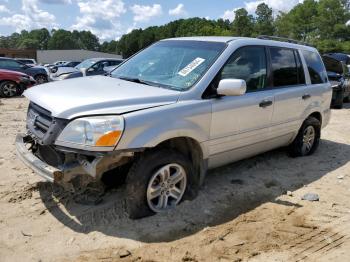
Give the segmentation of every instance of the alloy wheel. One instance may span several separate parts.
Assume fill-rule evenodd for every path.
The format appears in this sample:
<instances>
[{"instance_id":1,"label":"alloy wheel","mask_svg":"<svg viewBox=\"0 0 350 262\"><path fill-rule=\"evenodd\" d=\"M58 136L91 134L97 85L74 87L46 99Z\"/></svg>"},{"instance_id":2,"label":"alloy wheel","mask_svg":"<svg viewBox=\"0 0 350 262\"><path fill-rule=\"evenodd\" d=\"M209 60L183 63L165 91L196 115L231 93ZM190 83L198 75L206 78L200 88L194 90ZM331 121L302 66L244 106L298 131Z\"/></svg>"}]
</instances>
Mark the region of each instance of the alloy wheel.
<instances>
[{"instance_id":1,"label":"alloy wheel","mask_svg":"<svg viewBox=\"0 0 350 262\"><path fill-rule=\"evenodd\" d=\"M7 83L2 87L2 91L4 95L4 96L8 97L12 97L16 95L17 93L17 86L13 83Z\"/></svg>"},{"instance_id":2,"label":"alloy wheel","mask_svg":"<svg viewBox=\"0 0 350 262\"><path fill-rule=\"evenodd\" d=\"M45 76L40 76L42 75L38 76L35 78L35 79L38 84L42 84L47 82L47 80Z\"/></svg>"},{"instance_id":3,"label":"alloy wheel","mask_svg":"<svg viewBox=\"0 0 350 262\"><path fill-rule=\"evenodd\" d=\"M159 212L165 211L176 206L181 200L183 196L186 189L187 181L187 175L184 168L178 164L173 163L164 166L155 172L151 178L147 188L147 202L151 210L158 213Z\"/></svg>"},{"instance_id":4,"label":"alloy wheel","mask_svg":"<svg viewBox=\"0 0 350 262\"><path fill-rule=\"evenodd\" d=\"M310 125L304 131L303 136L303 140L302 151L304 155L308 154L311 150L313 146L315 140L316 132L315 134L315 129L314 127Z\"/></svg>"}]
</instances>

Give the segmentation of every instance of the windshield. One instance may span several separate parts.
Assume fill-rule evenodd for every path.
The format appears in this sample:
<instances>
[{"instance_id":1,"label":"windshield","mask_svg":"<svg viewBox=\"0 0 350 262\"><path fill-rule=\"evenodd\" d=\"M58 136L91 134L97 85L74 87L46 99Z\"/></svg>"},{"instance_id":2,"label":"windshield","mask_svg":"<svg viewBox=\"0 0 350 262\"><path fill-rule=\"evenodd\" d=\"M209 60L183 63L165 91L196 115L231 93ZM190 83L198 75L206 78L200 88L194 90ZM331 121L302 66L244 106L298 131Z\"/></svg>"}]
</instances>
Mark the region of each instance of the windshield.
<instances>
[{"instance_id":1,"label":"windshield","mask_svg":"<svg viewBox=\"0 0 350 262\"><path fill-rule=\"evenodd\" d=\"M85 60L79 64L75 67L77 69L88 68L97 62L96 61L95 59L88 59L86 60Z\"/></svg>"},{"instance_id":2,"label":"windshield","mask_svg":"<svg viewBox=\"0 0 350 262\"><path fill-rule=\"evenodd\" d=\"M142 51L138 54L131 58L113 71L110 76L127 80L137 80L137 82L183 91L188 89L194 85L204 74L224 49L227 45L224 43L198 41L176 40L168 40L159 42Z\"/></svg>"}]
</instances>

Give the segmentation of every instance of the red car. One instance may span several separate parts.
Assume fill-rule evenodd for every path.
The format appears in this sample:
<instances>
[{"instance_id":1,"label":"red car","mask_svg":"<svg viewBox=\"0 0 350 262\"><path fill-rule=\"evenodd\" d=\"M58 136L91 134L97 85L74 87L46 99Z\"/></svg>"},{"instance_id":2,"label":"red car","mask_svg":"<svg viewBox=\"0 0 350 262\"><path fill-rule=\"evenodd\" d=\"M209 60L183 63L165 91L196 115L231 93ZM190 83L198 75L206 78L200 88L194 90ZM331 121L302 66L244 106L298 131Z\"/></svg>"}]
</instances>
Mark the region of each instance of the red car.
<instances>
[{"instance_id":1,"label":"red car","mask_svg":"<svg viewBox=\"0 0 350 262\"><path fill-rule=\"evenodd\" d=\"M20 72L0 69L0 96L3 97L12 97L17 95L21 95L24 91L26 89L34 85L36 82L32 77Z\"/></svg>"}]
</instances>

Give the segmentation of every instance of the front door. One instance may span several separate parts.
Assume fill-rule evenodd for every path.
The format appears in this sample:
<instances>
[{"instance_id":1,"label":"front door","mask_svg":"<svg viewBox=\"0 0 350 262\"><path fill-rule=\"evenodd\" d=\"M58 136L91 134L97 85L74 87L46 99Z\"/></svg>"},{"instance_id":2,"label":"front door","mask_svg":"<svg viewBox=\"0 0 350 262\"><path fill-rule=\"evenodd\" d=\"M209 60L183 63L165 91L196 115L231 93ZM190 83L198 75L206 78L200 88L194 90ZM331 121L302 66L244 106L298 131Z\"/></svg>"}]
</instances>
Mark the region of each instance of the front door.
<instances>
[{"instance_id":1,"label":"front door","mask_svg":"<svg viewBox=\"0 0 350 262\"><path fill-rule=\"evenodd\" d=\"M212 118L209 147L210 153L209 165L212 167L218 166L240 158L255 154L257 149L261 150L261 145L269 136L269 129L273 112L274 100L273 91L266 90L267 84L267 63L265 47L261 46L246 46L235 51L221 71L217 81L224 79L242 79L246 81L247 85L247 93L241 96L228 96L212 99Z\"/></svg>"}]
</instances>

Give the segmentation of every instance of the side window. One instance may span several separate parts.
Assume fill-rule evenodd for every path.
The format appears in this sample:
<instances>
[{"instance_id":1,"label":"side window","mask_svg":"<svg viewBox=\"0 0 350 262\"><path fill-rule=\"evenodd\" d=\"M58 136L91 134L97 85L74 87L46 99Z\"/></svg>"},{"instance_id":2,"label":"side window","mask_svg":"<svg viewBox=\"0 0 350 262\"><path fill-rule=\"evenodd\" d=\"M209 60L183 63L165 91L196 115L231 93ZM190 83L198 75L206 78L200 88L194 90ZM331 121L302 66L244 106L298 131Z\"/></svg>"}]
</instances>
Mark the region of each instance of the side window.
<instances>
[{"instance_id":1,"label":"side window","mask_svg":"<svg viewBox=\"0 0 350 262\"><path fill-rule=\"evenodd\" d=\"M273 83L275 87L288 86L298 85L299 83L298 77L300 73L298 69L294 50L285 48L272 47L270 48Z\"/></svg>"},{"instance_id":2,"label":"side window","mask_svg":"<svg viewBox=\"0 0 350 262\"><path fill-rule=\"evenodd\" d=\"M244 47L236 51L230 58L227 63L223 68L220 76L220 80L225 79L242 79L246 81L247 85L247 91L254 91L262 89L266 87L267 71L267 67L265 49L264 47L257 47L253 46L251 47Z\"/></svg>"},{"instance_id":3,"label":"side window","mask_svg":"<svg viewBox=\"0 0 350 262\"><path fill-rule=\"evenodd\" d=\"M92 66L94 72L95 71L102 71L106 62L107 63L109 62L102 61L100 62L99 62L95 64Z\"/></svg>"},{"instance_id":4,"label":"side window","mask_svg":"<svg viewBox=\"0 0 350 262\"><path fill-rule=\"evenodd\" d=\"M119 64L122 62L120 61L116 61L118 60L114 61L111 61L109 62L110 66L114 66Z\"/></svg>"},{"instance_id":5,"label":"side window","mask_svg":"<svg viewBox=\"0 0 350 262\"><path fill-rule=\"evenodd\" d=\"M1 60L0 63L0 67L6 68L19 69L21 68L21 64L15 61L11 60Z\"/></svg>"},{"instance_id":6,"label":"side window","mask_svg":"<svg viewBox=\"0 0 350 262\"><path fill-rule=\"evenodd\" d=\"M318 53L310 51L302 51L304 57L307 65L310 76L311 82L313 84L318 84L327 82L327 74L325 70L325 68L321 59Z\"/></svg>"}]
</instances>

